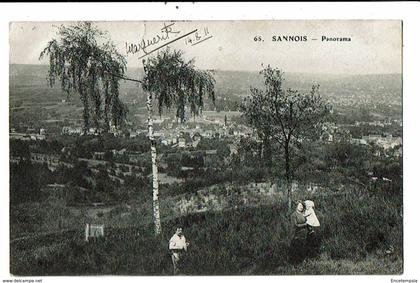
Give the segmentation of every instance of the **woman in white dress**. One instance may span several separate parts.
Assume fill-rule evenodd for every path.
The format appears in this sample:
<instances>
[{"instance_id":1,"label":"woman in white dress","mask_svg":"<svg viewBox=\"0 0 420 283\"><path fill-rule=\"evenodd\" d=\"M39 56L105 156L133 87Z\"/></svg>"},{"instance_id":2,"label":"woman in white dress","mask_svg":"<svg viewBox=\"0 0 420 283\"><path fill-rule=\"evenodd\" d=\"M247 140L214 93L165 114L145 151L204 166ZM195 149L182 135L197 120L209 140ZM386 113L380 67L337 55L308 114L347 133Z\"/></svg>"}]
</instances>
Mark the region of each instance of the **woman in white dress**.
<instances>
[{"instance_id":1,"label":"woman in white dress","mask_svg":"<svg viewBox=\"0 0 420 283\"><path fill-rule=\"evenodd\" d=\"M315 212L315 206L314 202L310 200L306 200L304 203L305 208L304 215L306 220L307 228L306 246L308 257L312 257L317 255L319 250L320 244L319 230L320 224Z\"/></svg>"}]
</instances>

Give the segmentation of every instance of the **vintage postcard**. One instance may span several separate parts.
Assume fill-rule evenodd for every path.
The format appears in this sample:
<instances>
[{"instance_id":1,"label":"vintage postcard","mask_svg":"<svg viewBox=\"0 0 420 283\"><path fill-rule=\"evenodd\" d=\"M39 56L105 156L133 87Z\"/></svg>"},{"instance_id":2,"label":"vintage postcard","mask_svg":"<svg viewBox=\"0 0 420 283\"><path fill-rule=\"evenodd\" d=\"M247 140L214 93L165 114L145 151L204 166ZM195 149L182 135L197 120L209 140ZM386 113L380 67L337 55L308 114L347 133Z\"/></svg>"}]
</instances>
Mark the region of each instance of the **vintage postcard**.
<instances>
[{"instance_id":1,"label":"vintage postcard","mask_svg":"<svg viewBox=\"0 0 420 283\"><path fill-rule=\"evenodd\" d=\"M84 21L64 22L16 21L9 24L9 68L10 216L10 272L12 276L159 275L398 275L403 273L403 239L402 42L403 22L399 20L234 20L230 21Z\"/></svg>"}]
</instances>

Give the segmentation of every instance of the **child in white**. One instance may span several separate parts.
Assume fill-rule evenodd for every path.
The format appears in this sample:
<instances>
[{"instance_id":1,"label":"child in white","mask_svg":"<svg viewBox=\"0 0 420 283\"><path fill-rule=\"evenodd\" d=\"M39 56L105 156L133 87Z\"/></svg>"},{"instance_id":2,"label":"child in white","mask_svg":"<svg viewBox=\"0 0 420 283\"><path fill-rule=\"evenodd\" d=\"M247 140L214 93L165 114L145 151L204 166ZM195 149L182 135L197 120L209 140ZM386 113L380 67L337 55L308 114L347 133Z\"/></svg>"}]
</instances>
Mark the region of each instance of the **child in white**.
<instances>
[{"instance_id":1,"label":"child in white","mask_svg":"<svg viewBox=\"0 0 420 283\"><path fill-rule=\"evenodd\" d=\"M319 221L315 213L314 208L314 204L312 201L308 200L304 201L305 207L304 215L306 219L307 226L309 231L309 233L313 233L313 227L319 227L320 225Z\"/></svg>"}]
</instances>

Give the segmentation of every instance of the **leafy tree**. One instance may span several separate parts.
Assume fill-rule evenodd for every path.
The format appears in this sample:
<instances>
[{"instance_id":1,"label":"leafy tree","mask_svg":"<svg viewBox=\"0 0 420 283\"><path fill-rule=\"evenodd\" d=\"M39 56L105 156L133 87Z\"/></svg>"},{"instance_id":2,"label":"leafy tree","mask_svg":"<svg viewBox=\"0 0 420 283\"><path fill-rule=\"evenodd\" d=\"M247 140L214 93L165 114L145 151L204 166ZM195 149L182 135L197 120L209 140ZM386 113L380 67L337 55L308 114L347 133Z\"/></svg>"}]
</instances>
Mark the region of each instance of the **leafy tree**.
<instances>
[{"instance_id":1,"label":"leafy tree","mask_svg":"<svg viewBox=\"0 0 420 283\"><path fill-rule=\"evenodd\" d=\"M97 131L101 129L108 131L110 122L117 126L122 124L127 112L127 108L122 102L119 97L119 81L124 75L126 68L126 60L116 49L113 43L106 37L106 33L99 30L91 22L80 22L75 25L69 27L62 25L58 28L57 37L49 41L46 47L40 54L40 59L48 56L49 62L49 71L47 79L52 87L58 79L63 90L69 95L75 92L78 93L83 104L84 134L88 131L92 122Z\"/></svg>"},{"instance_id":2,"label":"leafy tree","mask_svg":"<svg viewBox=\"0 0 420 283\"><path fill-rule=\"evenodd\" d=\"M284 82L283 73L278 68L273 68L268 65L260 73L264 78L265 89L259 89L251 87L251 96L244 103L241 107L241 111L250 125L256 130L257 134L262 140L266 139L279 144L283 150L283 156L285 163L285 177L287 188L288 202L289 210L291 207L291 192L292 170L291 166L292 150L292 146L297 144L306 139L314 139L320 135L322 131L322 125L331 111L331 107L319 94L319 85L313 85L310 93L303 93L299 91L291 89L284 89L283 82Z\"/></svg>"},{"instance_id":3,"label":"leafy tree","mask_svg":"<svg viewBox=\"0 0 420 283\"><path fill-rule=\"evenodd\" d=\"M190 107L191 112L194 116L200 114L203 104L203 98L207 95L214 103L214 79L211 73L195 69L194 60L184 61L182 52L178 50L173 51L168 48L160 52L155 56L143 61L145 76L142 82L143 89L148 93L147 98L148 120L148 135L151 142L152 171L153 177L153 207L155 227L155 232L158 236L161 232L159 204L158 171L157 160L156 141L153 135L152 110L152 102L154 98L157 102L159 115L165 107L168 108L176 107L176 115L181 122L185 121L186 115L186 105Z\"/></svg>"}]
</instances>

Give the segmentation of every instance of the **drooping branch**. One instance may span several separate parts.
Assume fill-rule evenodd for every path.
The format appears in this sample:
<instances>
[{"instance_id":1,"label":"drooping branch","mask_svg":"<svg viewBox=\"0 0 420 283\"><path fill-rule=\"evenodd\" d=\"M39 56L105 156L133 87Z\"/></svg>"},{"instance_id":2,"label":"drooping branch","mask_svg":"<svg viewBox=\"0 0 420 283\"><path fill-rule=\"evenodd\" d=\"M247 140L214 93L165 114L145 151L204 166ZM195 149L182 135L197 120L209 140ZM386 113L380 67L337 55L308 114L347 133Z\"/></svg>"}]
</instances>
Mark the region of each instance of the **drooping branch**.
<instances>
[{"instance_id":1,"label":"drooping branch","mask_svg":"<svg viewBox=\"0 0 420 283\"><path fill-rule=\"evenodd\" d=\"M115 126L119 126L124 122L127 111L119 97L119 80L124 77L126 66L126 61L124 57L118 53L114 45L106 38L106 34L98 29L91 22L80 22L73 26L67 27L62 25L58 27L57 38L53 38L47 45L40 55L40 59L48 56L49 62L49 70L47 79L52 87L58 78L63 91L70 95L73 93L78 93L83 105L83 113L84 127L85 133L89 128L92 119L97 130L103 129L108 131L109 127L109 121L113 122Z\"/></svg>"},{"instance_id":2,"label":"drooping branch","mask_svg":"<svg viewBox=\"0 0 420 283\"><path fill-rule=\"evenodd\" d=\"M145 71L145 76L142 84L145 91L152 93L158 102L158 110L161 115L164 107L169 108L176 103L176 116L183 121L185 120L185 107L189 105L192 115L198 115L203 106L203 97L206 96L214 102L215 98L214 91L214 86L215 80L210 72L195 69L193 60L185 62L182 57L182 52L177 50L171 51L169 48L159 53L154 57L148 59L143 62Z\"/></svg>"}]
</instances>

